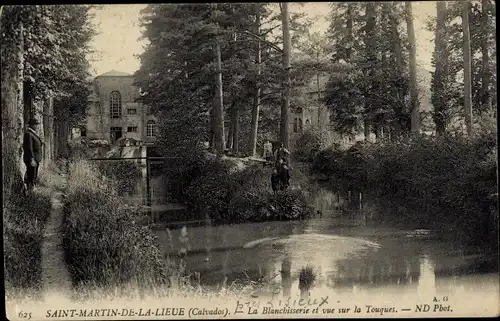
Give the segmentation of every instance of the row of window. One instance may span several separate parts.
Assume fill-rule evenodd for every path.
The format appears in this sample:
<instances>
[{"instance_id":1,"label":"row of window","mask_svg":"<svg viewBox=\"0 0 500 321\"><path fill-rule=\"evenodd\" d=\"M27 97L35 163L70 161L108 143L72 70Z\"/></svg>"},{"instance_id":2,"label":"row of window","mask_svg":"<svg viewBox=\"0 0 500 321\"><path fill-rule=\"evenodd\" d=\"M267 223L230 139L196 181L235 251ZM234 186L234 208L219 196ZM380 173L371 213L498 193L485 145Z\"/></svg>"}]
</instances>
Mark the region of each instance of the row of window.
<instances>
[{"instance_id":1,"label":"row of window","mask_svg":"<svg viewBox=\"0 0 500 321\"><path fill-rule=\"evenodd\" d=\"M156 134L156 123L152 120L151 120L147 122L146 129L146 133L147 137L154 137ZM110 131L112 132L110 133L115 133L119 132L121 136L122 131L122 127L111 127ZM127 132L138 132L138 127L136 126L128 126L127 128Z\"/></svg>"},{"instance_id":2,"label":"row of window","mask_svg":"<svg viewBox=\"0 0 500 321\"><path fill-rule=\"evenodd\" d=\"M114 91L110 93L110 112L111 118L121 118L122 116L122 106L121 95L118 91ZM137 113L137 109L135 108L128 108L127 110L127 114L130 115L136 115Z\"/></svg>"}]
</instances>

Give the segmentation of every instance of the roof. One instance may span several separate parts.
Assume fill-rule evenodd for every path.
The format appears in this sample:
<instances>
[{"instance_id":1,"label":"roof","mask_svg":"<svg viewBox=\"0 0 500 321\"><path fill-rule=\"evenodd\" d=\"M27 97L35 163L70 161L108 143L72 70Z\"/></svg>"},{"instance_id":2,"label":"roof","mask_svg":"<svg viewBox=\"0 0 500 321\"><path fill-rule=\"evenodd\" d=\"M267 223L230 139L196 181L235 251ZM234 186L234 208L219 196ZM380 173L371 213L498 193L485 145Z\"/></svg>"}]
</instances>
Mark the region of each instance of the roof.
<instances>
[{"instance_id":1,"label":"roof","mask_svg":"<svg viewBox=\"0 0 500 321\"><path fill-rule=\"evenodd\" d=\"M121 72L116 70L112 70L97 76L98 77L108 77L125 76L131 76L133 75L123 72Z\"/></svg>"}]
</instances>

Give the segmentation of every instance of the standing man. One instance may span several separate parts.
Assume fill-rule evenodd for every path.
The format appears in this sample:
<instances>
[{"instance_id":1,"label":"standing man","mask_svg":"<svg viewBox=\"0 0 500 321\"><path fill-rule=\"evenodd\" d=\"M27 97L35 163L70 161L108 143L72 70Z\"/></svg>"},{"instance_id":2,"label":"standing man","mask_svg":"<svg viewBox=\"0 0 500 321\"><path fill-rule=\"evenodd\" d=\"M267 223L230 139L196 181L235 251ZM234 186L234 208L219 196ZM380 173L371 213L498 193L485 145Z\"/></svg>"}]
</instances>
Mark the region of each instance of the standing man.
<instances>
[{"instance_id":1,"label":"standing man","mask_svg":"<svg viewBox=\"0 0 500 321\"><path fill-rule=\"evenodd\" d=\"M40 122L33 118L28 121L28 127L24 135L23 142L23 160L25 164L26 168L25 182L28 190L32 190L35 184L37 178L39 166L41 160L42 148L42 142L39 136L37 135L36 130Z\"/></svg>"},{"instance_id":2,"label":"standing man","mask_svg":"<svg viewBox=\"0 0 500 321\"><path fill-rule=\"evenodd\" d=\"M273 155L272 147L272 143L268 140L266 140L263 146L263 158L265 159L266 163L271 163Z\"/></svg>"},{"instance_id":3,"label":"standing man","mask_svg":"<svg viewBox=\"0 0 500 321\"><path fill-rule=\"evenodd\" d=\"M289 162L288 160L290 153L283 145L284 144L280 142L276 151L275 152L275 160L276 168L279 170L282 163L284 163L289 166Z\"/></svg>"}]
</instances>

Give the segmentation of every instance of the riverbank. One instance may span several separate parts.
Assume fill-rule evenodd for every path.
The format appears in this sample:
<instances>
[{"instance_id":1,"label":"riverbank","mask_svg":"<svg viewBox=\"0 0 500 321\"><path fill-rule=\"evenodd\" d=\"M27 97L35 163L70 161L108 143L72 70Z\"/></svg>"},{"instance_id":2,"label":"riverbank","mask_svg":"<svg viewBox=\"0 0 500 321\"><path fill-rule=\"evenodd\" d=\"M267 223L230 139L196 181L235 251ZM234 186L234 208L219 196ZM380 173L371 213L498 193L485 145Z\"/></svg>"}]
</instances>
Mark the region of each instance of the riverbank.
<instances>
[{"instance_id":1,"label":"riverbank","mask_svg":"<svg viewBox=\"0 0 500 321\"><path fill-rule=\"evenodd\" d=\"M305 219L314 214L312 189L313 185L308 183L308 177L299 169L291 169L291 185L287 190L278 192L274 195L271 188L271 168L263 166L260 162L249 161L245 162L241 159L224 157L212 157L205 152L201 152L192 158L181 158L162 170L167 178L167 193L175 200L183 202L187 207L199 217L210 219L213 224L229 224L275 220L286 220Z\"/></svg>"},{"instance_id":2,"label":"riverbank","mask_svg":"<svg viewBox=\"0 0 500 321\"><path fill-rule=\"evenodd\" d=\"M332 147L316 152L310 163L311 172L332 190L349 191L354 195L361 193L373 200L372 204L389 210L385 212L380 212L373 219L387 224L424 226L435 229L452 230L455 237L465 243L498 248L497 142L493 134L486 134L472 139L461 137L446 137L440 138L420 137L405 141L357 144L348 149Z\"/></svg>"}]
</instances>

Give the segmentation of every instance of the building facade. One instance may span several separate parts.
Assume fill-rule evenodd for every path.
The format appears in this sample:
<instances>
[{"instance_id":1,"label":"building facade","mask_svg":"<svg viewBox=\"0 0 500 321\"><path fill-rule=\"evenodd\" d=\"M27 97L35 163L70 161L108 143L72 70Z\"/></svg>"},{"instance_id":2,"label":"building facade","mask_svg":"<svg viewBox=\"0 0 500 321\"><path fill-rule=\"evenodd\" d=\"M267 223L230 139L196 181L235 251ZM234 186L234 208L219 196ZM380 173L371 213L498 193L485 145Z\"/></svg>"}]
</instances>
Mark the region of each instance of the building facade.
<instances>
[{"instance_id":1,"label":"building facade","mask_svg":"<svg viewBox=\"0 0 500 321\"><path fill-rule=\"evenodd\" d=\"M114 145L126 138L132 139L136 141L141 145L150 145L154 144L157 131L157 118L151 114L148 107L136 101L140 96L140 88L133 85L134 79L133 75L113 70L112 71L102 74L94 78L93 83L93 91L89 98L89 108L87 112L86 125L82 127L80 135L92 139L105 140Z\"/></svg>"}]
</instances>

